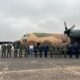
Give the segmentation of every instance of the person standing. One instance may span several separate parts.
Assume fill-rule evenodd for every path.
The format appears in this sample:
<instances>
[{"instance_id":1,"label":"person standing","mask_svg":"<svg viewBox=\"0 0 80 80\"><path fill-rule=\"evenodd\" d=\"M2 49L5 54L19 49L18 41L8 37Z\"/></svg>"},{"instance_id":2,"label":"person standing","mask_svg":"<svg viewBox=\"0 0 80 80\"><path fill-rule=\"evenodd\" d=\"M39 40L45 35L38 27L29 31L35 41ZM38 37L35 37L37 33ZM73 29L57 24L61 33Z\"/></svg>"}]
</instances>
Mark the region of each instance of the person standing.
<instances>
[{"instance_id":1,"label":"person standing","mask_svg":"<svg viewBox=\"0 0 80 80\"><path fill-rule=\"evenodd\" d=\"M78 43L78 51L77 49L78 56L80 56L80 43ZM80 57L78 57L78 58L79 58Z\"/></svg>"},{"instance_id":2,"label":"person standing","mask_svg":"<svg viewBox=\"0 0 80 80\"><path fill-rule=\"evenodd\" d=\"M53 49L54 49L53 45L50 45L49 47L50 57L53 58Z\"/></svg>"},{"instance_id":3,"label":"person standing","mask_svg":"<svg viewBox=\"0 0 80 80\"><path fill-rule=\"evenodd\" d=\"M39 52L40 58L42 58L43 48L43 44L41 43L38 48Z\"/></svg>"},{"instance_id":4,"label":"person standing","mask_svg":"<svg viewBox=\"0 0 80 80\"><path fill-rule=\"evenodd\" d=\"M69 45L65 45L64 47L63 45L63 52L64 58L67 58L68 46Z\"/></svg>"},{"instance_id":5,"label":"person standing","mask_svg":"<svg viewBox=\"0 0 80 80\"><path fill-rule=\"evenodd\" d=\"M24 45L24 49L25 57L28 57L28 51L29 47L28 43L25 43Z\"/></svg>"},{"instance_id":6,"label":"person standing","mask_svg":"<svg viewBox=\"0 0 80 80\"><path fill-rule=\"evenodd\" d=\"M54 50L55 58L58 58L59 52L59 47L57 46L55 46Z\"/></svg>"},{"instance_id":7,"label":"person standing","mask_svg":"<svg viewBox=\"0 0 80 80\"><path fill-rule=\"evenodd\" d=\"M6 58L6 45L4 43L1 45L2 55L1 57L3 58Z\"/></svg>"},{"instance_id":8,"label":"person standing","mask_svg":"<svg viewBox=\"0 0 80 80\"><path fill-rule=\"evenodd\" d=\"M34 45L31 43L29 46L29 51L30 55L32 55L34 50Z\"/></svg>"},{"instance_id":9,"label":"person standing","mask_svg":"<svg viewBox=\"0 0 80 80\"><path fill-rule=\"evenodd\" d=\"M17 42L15 42L13 43L14 51L14 58L17 58L18 54L18 46Z\"/></svg>"},{"instance_id":10,"label":"person standing","mask_svg":"<svg viewBox=\"0 0 80 80\"><path fill-rule=\"evenodd\" d=\"M80 48L79 44L76 42L74 44L75 53L74 53L76 58L79 58L79 52L78 51Z\"/></svg>"},{"instance_id":11,"label":"person standing","mask_svg":"<svg viewBox=\"0 0 80 80\"><path fill-rule=\"evenodd\" d=\"M63 52L63 46L60 46L58 47L59 51L58 57L61 58L62 58Z\"/></svg>"},{"instance_id":12,"label":"person standing","mask_svg":"<svg viewBox=\"0 0 80 80\"><path fill-rule=\"evenodd\" d=\"M7 46L7 58L10 56L11 59L11 51L12 45L9 43Z\"/></svg>"},{"instance_id":13,"label":"person standing","mask_svg":"<svg viewBox=\"0 0 80 80\"><path fill-rule=\"evenodd\" d=\"M69 58L72 58L73 54L73 49L74 51L73 46L72 44L69 44L68 49L69 54Z\"/></svg>"},{"instance_id":14,"label":"person standing","mask_svg":"<svg viewBox=\"0 0 80 80\"><path fill-rule=\"evenodd\" d=\"M44 51L44 57L47 58L48 54L48 50L49 48L47 44L45 43L43 47Z\"/></svg>"},{"instance_id":15,"label":"person standing","mask_svg":"<svg viewBox=\"0 0 80 80\"><path fill-rule=\"evenodd\" d=\"M38 53L38 47L36 43L34 46L34 51L35 59L37 57Z\"/></svg>"},{"instance_id":16,"label":"person standing","mask_svg":"<svg viewBox=\"0 0 80 80\"><path fill-rule=\"evenodd\" d=\"M22 58L23 46L23 44L20 44L19 51L19 58Z\"/></svg>"}]
</instances>

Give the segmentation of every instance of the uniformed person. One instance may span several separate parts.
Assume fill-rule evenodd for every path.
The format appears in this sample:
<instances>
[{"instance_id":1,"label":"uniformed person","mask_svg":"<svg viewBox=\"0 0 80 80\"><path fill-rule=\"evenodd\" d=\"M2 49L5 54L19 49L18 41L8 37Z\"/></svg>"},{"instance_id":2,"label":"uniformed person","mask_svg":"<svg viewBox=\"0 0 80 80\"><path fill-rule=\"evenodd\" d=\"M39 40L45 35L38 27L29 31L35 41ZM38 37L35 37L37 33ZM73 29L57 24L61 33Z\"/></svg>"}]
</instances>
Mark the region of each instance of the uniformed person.
<instances>
[{"instance_id":1,"label":"uniformed person","mask_svg":"<svg viewBox=\"0 0 80 80\"><path fill-rule=\"evenodd\" d=\"M18 46L17 42L15 42L13 43L14 53L14 58L17 58L18 56Z\"/></svg>"},{"instance_id":2,"label":"uniformed person","mask_svg":"<svg viewBox=\"0 0 80 80\"><path fill-rule=\"evenodd\" d=\"M24 46L25 57L29 57L28 56L29 52L28 54L29 47L28 43L25 43Z\"/></svg>"},{"instance_id":3,"label":"uniformed person","mask_svg":"<svg viewBox=\"0 0 80 80\"><path fill-rule=\"evenodd\" d=\"M9 42L9 44L7 44L7 58L10 56L11 59L11 50L12 46Z\"/></svg>"},{"instance_id":4,"label":"uniformed person","mask_svg":"<svg viewBox=\"0 0 80 80\"><path fill-rule=\"evenodd\" d=\"M1 58L2 56L2 58L6 58L6 45L3 43L1 46L2 52Z\"/></svg>"},{"instance_id":5,"label":"uniformed person","mask_svg":"<svg viewBox=\"0 0 80 80\"><path fill-rule=\"evenodd\" d=\"M19 51L19 58L22 58L23 46L23 44L20 44Z\"/></svg>"},{"instance_id":6,"label":"uniformed person","mask_svg":"<svg viewBox=\"0 0 80 80\"><path fill-rule=\"evenodd\" d=\"M80 47L78 43L76 41L74 44L75 53L74 53L76 58L79 58L79 52L78 52L80 48L78 47Z\"/></svg>"},{"instance_id":7,"label":"uniformed person","mask_svg":"<svg viewBox=\"0 0 80 80\"><path fill-rule=\"evenodd\" d=\"M59 46L58 49L59 50L58 53L58 57L61 58L62 58L63 52L63 46Z\"/></svg>"},{"instance_id":8,"label":"uniformed person","mask_svg":"<svg viewBox=\"0 0 80 80\"><path fill-rule=\"evenodd\" d=\"M52 46L52 54L53 56L51 57L55 57L56 53L55 54L56 45L55 44L51 44Z\"/></svg>"},{"instance_id":9,"label":"uniformed person","mask_svg":"<svg viewBox=\"0 0 80 80\"><path fill-rule=\"evenodd\" d=\"M51 59L53 56L53 48L55 48L51 45L49 46L50 54Z\"/></svg>"},{"instance_id":10,"label":"uniformed person","mask_svg":"<svg viewBox=\"0 0 80 80\"><path fill-rule=\"evenodd\" d=\"M79 57L80 55L80 44L78 44L78 50L77 51Z\"/></svg>"},{"instance_id":11,"label":"uniformed person","mask_svg":"<svg viewBox=\"0 0 80 80\"><path fill-rule=\"evenodd\" d=\"M43 44L41 43L38 48L40 57L41 59L43 52Z\"/></svg>"},{"instance_id":12,"label":"uniformed person","mask_svg":"<svg viewBox=\"0 0 80 80\"><path fill-rule=\"evenodd\" d=\"M63 52L64 58L67 58L67 51L68 53L67 45L65 46L63 46Z\"/></svg>"},{"instance_id":13,"label":"uniformed person","mask_svg":"<svg viewBox=\"0 0 80 80\"><path fill-rule=\"evenodd\" d=\"M68 50L69 54L69 58L72 58L73 52L73 45L71 43L68 47L69 52Z\"/></svg>"},{"instance_id":14,"label":"uniformed person","mask_svg":"<svg viewBox=\"0 0 80 80\"><path fill-rule=\"evenodd\" d=\"M34 51L35 59L37 57L38 53L38 47L36 43L34 46Z\"/></svg>"},{"instance_id":15,"label":"uniformed person","mask_svg":"<svg viewBox=\"0 0 80 80\"><path fill-rule=\"evenodd\" d=\"M49 46L45 43L43 47L44 53L44 57L47 58L48 54L48 52Z\"/></svg>"},{"instance_id":16,"label":"uniformed person","mask_svg":"<svg viewBox=\"0 0 80 80\"><path fill-rule=\"evenodd\" d=\"M56 45L54 51L55 55L55 58L58 58L59 50L59 49Z\"/></svg>"}]
</instances>

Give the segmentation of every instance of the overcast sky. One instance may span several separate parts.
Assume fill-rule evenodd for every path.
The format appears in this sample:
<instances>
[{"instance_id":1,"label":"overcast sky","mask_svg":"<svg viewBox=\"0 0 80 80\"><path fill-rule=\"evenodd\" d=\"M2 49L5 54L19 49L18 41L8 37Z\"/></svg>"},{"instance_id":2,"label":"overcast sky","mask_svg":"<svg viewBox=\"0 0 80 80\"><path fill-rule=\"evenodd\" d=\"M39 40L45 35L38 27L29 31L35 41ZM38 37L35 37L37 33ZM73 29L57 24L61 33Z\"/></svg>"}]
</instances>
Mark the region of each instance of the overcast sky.
<instances>
[{"instance_id":1,"label":"overcast sky","mask_svg":"<svg viewBox=\"0 0 80 80\"><path fill-rule=\"evenodd\" d=\"M74 23L78 29L80 26L80 0L0 0L0 41L4 40L5 41L11 41L9 40L13 41L21 38L21 36L29 32L48 32L55 33L53 32L63 33L64 29L64 21L66 21L68 25L68 27L72 26Z\"/></svg>"}]
</instances>

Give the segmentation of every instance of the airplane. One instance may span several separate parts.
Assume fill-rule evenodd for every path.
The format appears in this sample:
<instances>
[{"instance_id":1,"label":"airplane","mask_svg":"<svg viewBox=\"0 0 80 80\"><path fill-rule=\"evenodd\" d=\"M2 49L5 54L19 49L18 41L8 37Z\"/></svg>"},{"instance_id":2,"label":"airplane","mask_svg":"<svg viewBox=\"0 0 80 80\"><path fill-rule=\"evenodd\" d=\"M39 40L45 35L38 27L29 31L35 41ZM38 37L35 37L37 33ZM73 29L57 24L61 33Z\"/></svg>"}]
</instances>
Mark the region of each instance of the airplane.
<instances>
[{"instance_id":1,"label":"airplane","mask_svg":"<svg viewBox=\"0 0 80 80\"><path fill-rule=\"evenodd\" d=\"M80 30L76 29L75 28L74 30L75 26L74 24L71 28L68 28L66 22L64 22L65 29L64 34L68 34L66 35L70 38L70 42L73 43L77 42L80 43Z\"/></svg>"},{"instance_id":2,"label":"airplane","mask_svg":"<svg viewBox=\"0 0 80 80\"><path fill-rule=\"evenodd\" d=\"M62 43L62 45L70 43L69 42L69 38L62 34L58 34L50 33L30 33L23 35L21 39L20 40L21 43L27 43L25 42L32 43L38 43L36 44L44 43L47 42L45 43L51 44L57 46L61 45Z\"/></svg>"},{"instance_id":3,"label":"airplane","mask_svg":"<svg viewBox=\"0 0 80 80\"><path fill-rule=\"evenodd\" d=\"M76 26L74 25L70 28L68 29L66 22L64 22L64 24L65 28L64 34L58 34L60 33L56 34L58 33L34 33L36 32L32 33L29 33L22 36L20 40L14 42L17 42L18 44L23 43L21 44L28 43L34 43L32 44L37 43L38 44L46 42L46 43L51 44L57 46L62 45L66 45L70 43L71 42L72 43L78 41L80 41L80 37L79 33L80 35L80 30L74 30L72 29ZM68 35L66 36L67 35L63 35L66 34Z\"/></svg>"}]
</instances>

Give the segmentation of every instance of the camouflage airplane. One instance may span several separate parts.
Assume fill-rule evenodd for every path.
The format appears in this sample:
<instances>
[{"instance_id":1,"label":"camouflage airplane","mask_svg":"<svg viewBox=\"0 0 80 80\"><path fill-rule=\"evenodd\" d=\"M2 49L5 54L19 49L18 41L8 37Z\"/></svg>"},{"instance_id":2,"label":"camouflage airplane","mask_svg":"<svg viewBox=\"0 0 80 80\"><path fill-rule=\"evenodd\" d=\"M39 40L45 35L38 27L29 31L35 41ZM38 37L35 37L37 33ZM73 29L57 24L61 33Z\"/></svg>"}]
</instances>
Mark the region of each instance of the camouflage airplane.
<instances>
[{"instance_id":1,"label":"camouflage airplane","mask_svg":"<svg viewBox=\"0 0 80 80\"><path fill-rule=\"evenodd\" d=\"M24 43L27 42L33 42L34 44L34 42L38 43L42 43L45 42L50 43L54 45L67 44L69 43L69 38L66 36L61 34L57 34L47 33L30 33L23 35L21 39L20 38L20 42Z\"/></svg>"}]
</instances>

